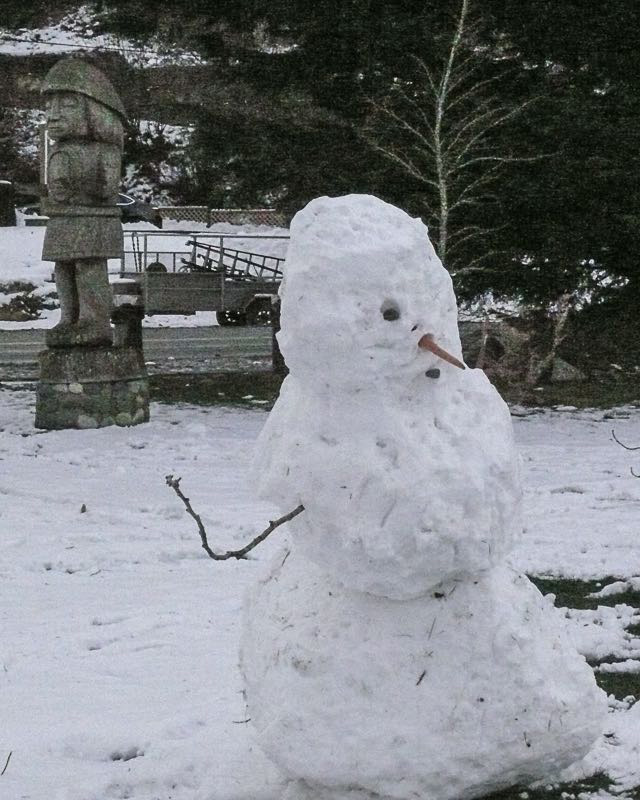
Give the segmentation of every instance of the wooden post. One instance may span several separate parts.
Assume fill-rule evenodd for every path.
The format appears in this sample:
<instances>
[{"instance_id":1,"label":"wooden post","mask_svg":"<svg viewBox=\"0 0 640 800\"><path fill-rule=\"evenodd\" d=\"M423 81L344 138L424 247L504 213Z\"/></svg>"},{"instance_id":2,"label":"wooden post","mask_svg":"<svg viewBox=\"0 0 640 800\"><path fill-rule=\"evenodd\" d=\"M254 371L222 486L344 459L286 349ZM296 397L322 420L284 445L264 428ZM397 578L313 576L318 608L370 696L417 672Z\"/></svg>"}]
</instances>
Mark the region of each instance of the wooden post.
<instances>
[{"instance_id":1,"label":"wooden post","mask_svg":"<svg viewBox=\"0 0 640 800\"><path fill-rule=\"evenodd\" d=\"M272 368L274 373L283 376L287 374L288 370L282 354L280 350L276 335L280 329L280 309L281 307L280 298L276 296L272 296L271 303L272 348Z\"/></svg>"},{"instance_id":2,"label":"wooden post","mask_svg":"<svg viewBox=\"0 0 640 800\"><path fill-rule=\"evenodd\" d=\"M38 139L40 162L40 185L41 193L44 193L48 184L48 162L49 140L48 138L46 122L43 122L38 124Z\"/></svg>"},{"instance_id":3,"label":"wooden post","mask_svg":"<svg viewBox=\"0 0 640 800\"><path fill-rule=\"evenodd\" d=\"M5 180L0 180L0 227L16 226L15 201L15 195L13 183Z\"/></svg>"},{"instance_id":4,"label":"wooden post","mask_svg":"<svg viewBox=\"0 0 640 800\"><path fill-rule=\"evenodd\" d=\"M143 341L142 336L142 321L144 317L144 308L142 304L142 294L140 284L127 281L111 284L114 297L114 305L111 315L111 320L114 325L114 346L117 347L138 349L142 354Z\"/></svg>"}]
</instances>

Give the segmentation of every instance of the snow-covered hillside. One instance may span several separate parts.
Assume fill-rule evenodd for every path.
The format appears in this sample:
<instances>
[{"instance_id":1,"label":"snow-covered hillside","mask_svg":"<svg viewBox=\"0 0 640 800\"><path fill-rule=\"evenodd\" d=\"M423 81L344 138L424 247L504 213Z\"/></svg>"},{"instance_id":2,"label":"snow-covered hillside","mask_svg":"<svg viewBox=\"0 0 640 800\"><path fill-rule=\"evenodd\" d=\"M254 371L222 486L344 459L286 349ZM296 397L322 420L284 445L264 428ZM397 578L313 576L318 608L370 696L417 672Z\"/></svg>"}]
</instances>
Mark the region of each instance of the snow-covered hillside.
<instances>
[{"instance_id":1,"label":"snow-covered hillside","mask_svg":"<svg viewBox=\"0 0 640 800\"><path fill-rule=\"evenodd\" d=\"M100 49L116 51L134 66L155 66L171 64L198 64L205 63L197 53L174 47L169 48L158 39L146 40L143 46L133 40L100 32L100 13L96 4L83 4L73 11L40 27L14 30L0 29L0 54L20 56L42 53L59 53L61 56L86 49Z\"/></svg>"}]
</instances>

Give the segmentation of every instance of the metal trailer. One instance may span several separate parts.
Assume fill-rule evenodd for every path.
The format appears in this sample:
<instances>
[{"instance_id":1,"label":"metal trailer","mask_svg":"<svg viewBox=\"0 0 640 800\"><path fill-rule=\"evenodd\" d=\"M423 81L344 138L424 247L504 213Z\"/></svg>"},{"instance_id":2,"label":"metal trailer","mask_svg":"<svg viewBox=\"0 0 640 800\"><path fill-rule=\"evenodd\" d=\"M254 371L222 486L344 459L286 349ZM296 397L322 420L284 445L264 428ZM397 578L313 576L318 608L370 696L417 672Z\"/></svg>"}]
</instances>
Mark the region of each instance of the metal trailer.
<instances>
[{"instance_id":1,"label":"metal trailer","mask_svg":"<svg viewBox=\"0 0 640 800\"><path fill-rule=\"evenodd\" d=\"M126 298L129 294L138 298L135 304L146 314L192 314L198 311L215 311L219 323L225 325L269 324L272 303L276 297L282 277L282 265L286 256L259 253L231 246L250 240L256 240L256 248L268 240L272 248L275 240L282 240L281 253L289 237L239 234L187 233L188 238L182 250L164 246L172 244L169 237L184 236L182 232L133 232L126 232L131 244L125 247L120 270L120 280L114 286L114 303L116 307L129 304ZM138 284L136 288L126 286L132 282Z\"/></svg>"}]
</instances>

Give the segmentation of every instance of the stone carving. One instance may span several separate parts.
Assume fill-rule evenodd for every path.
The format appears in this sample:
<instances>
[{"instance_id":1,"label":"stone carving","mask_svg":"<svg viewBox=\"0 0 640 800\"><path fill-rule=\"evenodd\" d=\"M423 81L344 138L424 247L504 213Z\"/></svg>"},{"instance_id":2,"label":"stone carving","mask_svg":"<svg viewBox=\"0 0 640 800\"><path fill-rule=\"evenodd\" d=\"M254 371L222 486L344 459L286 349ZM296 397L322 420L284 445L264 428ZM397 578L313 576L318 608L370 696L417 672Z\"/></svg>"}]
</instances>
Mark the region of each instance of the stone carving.
<instances>
[{"instance_id":1,"label":"stone carving","mask_svg":"<svg viewBox=\"0 0 640 800\"><path fill-rule=\"evenodd\" d=\"M121 257L123 241L119 210L116 204L119 187L125 111L119 98L109 80L93 64L74 58L59 61L47 74L42 91L45 96L48 134L53 143L47 155L47 181L42 206L49 217L42 255L43 260L55 261L55 280L61 308L61 321L47 332L46 341L49 348L107 345L112 343L110 320L112 300L107 273L107 258Z\"/></svg>"},{"instance_id":2,"label":"stone carving","mask_svg":"<svg viewBox=\"0 0 640 800\"><path fill-rule=\"evenodd\" d=\"M49 219L43 247L43 259L55 262L55 280L61 308L61 321L46 333L47 349L40 353L40 377L36 392L36 427L47 429L88 428L135 425L149 420L149 389L144 359L140 326L143 308L129 304L114 309L114 299L108 279L107 258L122 256L123 236L117 200L119 186L125 110L111 83L94 65L76 58L67 58L54 65L44 80L48 132L44 142L53 141L45 151L43 208ZM116 323L115 342L110 319Z\"/></svg>"}]
</instances>

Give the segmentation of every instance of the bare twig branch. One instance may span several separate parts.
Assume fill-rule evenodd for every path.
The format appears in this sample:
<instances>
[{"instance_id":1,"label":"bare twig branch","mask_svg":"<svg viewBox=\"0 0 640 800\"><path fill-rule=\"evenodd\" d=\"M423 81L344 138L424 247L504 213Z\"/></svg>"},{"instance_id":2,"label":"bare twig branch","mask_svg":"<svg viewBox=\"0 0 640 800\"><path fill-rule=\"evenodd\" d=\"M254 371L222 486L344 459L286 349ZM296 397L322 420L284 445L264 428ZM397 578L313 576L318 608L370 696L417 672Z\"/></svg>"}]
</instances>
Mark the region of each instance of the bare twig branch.
<instances>
[{"instance_id":1,"label":"bare twig branch","mask_svg":"<svg viewBox=\"0 0 640 800\"><path fill-rule=\"evenodd\" d=\"M12 756L13 751L10 751L7 757L4 767L0 773L0 777L4 775L7 769Z\"/></svg>"},{"instance_id":2,"label":"bare twig branch","mask_svg":"<svg viewBox=\"0 0 640 800\"><path fill-rule=\"evenodd\" d=\"M211 559L219 561L231 559L245 559L248 553L269 536L276 528L289 521L302 512L305 507L301 504L292 511L276 520L270 522L267 528L243 547L237 550L231 550L221 553L214 552L209 545L206 530L200 516L194 510L189 499L185 496L180 487L181 477L176 478L172 475L166 475L166 484L173 489L185 506L187 513L193 518L197 525L202 547Z\"/></svg>"},{"instance_id":3,"label":"bare twig branch","mask_svg":"<svg viewBox=\"0 0 640 800\"><path fill-rule=\"evenodd\" d=\"M491 76L493 77L478 81L464 91L449 103L448 109L450 111L459 104L467 102L476 95L481 95L482 91L483 91L492 84L500 80L501 76L499 75Z\"/></svg>"},{"instance_id":4,"label":"bare twig branch","mask_svg":"<svg viewBox=\"0 0 640 800\"><path fill-rule=\"evenodd\" d=\"M372 102L371 104L377 111L390 117L396 122L401 129L404 129L410 133L429 150L432 151L433 147L432 143L414 126L410 124L407 120L399 115L391 108L387 105L382 105ZM397 89L400 94L403 90ZM408 98L403 98L410 102Z\"/></svg>"},{"instance_id":5,"label":"bare twig branch","mask_svg":"<svg viewBox=\"0 0 640 800\"><path fill-rule=\"evenodd\" d=\"M417 180L433 187L437 188L438 184L434 181L424 175L408 158L372 141L370 143L374 149L382 154L390 160L398 164L404 168L406 172Z\"/></svg>"},{"instance_id":6,"label":"bare twig branch","mask_svg":"<svg viewBox=\"0 0 640 800\"><path fill-rule=\"evenodd\" d=\"M482 262L486 261L500 254L501 251L494 249L489 249L476 257L465 263L465 266L451 271L452 276L461 276L466 274L475 272L476 273L480 272L488 274L493 273L498 273L501 271L495 267L483 266Z\"/></svg>"},{"instance_id":7,"label":"bare twig branch","mask_svg":"<svg viewBox=\"0 0 640 800\"><path fill-rule=\"evenodd\" d=\"M631 451L635 451L640 450L640 446L630 446L625 444L618 439L613 428L611 432L613 438L615 442L625 449Z\"/></svg>"}]
</instances>

